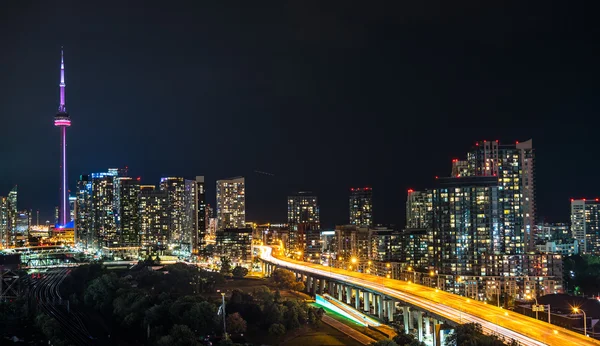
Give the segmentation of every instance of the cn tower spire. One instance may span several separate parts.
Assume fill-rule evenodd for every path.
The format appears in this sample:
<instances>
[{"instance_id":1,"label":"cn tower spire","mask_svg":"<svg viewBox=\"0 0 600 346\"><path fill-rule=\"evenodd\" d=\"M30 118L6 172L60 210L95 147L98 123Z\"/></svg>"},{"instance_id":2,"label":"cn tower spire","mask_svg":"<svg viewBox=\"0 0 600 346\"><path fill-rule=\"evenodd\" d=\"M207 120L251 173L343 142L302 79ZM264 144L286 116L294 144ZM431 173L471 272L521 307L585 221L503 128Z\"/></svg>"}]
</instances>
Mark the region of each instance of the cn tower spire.
<instances>
[{"instance_id":1,"label":"cn tower spire","mask_svg":"<svg viewBox=\"0 0 600 346\"><path fill-rule=\"evenodd\" d=\"M61 56L60 77L60 102L58 111L61 113L66 113L65 92L65 79L64 72L65 74L64 61L64 55L63 48L61 45Z\"/></svg>"},{"instance_id":2,"label":"cn tower spire","mask_svg":"<svg viewBox=\"0 0 600 346\"><path fill-rule=\"evenodd\" d=\"M58 111L54 118L54 126L60 128L61 132L61 139L60 146L61 150L60 173L61 177L60 186L59 225L61 227L65 227L70 220L69 197L67 174L67 154L66 150L67 146L66 139L66 128L71 125L70 117L66 110L65 99L64 58L63 49L61 46L61 54L60 87L60 101Z\"/></svg>"}]
</instances>

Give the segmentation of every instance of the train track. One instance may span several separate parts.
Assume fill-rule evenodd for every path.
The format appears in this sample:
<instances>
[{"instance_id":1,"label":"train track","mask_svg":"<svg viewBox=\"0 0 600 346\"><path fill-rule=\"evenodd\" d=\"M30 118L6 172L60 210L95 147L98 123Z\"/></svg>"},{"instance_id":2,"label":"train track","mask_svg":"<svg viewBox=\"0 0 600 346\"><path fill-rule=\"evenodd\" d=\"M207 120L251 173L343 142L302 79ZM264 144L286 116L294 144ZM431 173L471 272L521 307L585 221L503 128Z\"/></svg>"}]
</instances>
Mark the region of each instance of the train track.
<instances>
[{"instance_id":1,"label":"train track","mask_svg":"<svg viewBox=\"0 0 600 346\"><path fill-rule=\"evenodd\" d=\"M60 294L60 285L69 273L69 269L64 268L60 269L52 269L45 273L43 277L36 279L30 292L30 297L34 300L40 311L53 318L58 322L65 336L75 345L94 345L93 339L82 320L80 314L68 312L62 303L62 298Z\"/></svg>"}]
</instances>

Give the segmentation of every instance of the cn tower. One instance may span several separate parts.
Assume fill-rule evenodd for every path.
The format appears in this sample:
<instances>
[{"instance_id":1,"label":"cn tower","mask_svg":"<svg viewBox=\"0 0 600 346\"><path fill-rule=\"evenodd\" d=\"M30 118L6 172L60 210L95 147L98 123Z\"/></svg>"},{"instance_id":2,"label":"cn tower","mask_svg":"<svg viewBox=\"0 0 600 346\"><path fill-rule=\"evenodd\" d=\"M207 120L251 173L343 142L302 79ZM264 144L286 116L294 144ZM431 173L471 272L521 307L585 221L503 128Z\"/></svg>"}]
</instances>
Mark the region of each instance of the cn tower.
<instances>
[{"instance_id":1,"label":"cn tower","mask_svg":"<svg viewBox=\"0 0 600 346\"><path fill-rule=\"evenodd\" d=\"M54 126L60 128L61 134L61 154L60 169L61 173L60 190L59 222L59 227L63 227L70 221L69 216L70 215L69 206L67 175L66 146L66 128L71 125L70 115L67 112L65 104L65 75L63 51L61 46L60 85L59 83L60 91L60 102L57 113L54 120Z\"/></svg>"}]
</instances>

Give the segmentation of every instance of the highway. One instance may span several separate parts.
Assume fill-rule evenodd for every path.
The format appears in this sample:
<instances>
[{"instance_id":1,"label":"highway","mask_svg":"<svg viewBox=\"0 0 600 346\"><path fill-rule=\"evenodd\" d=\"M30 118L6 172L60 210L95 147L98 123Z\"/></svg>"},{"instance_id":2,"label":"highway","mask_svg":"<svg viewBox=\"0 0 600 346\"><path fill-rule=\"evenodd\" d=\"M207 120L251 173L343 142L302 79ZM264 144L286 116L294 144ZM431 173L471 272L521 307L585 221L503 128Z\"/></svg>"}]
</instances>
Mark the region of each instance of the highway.
<instances>
[{"instance_id":1,"label":"highway","mask_svg":"<svg viewBox=\"0 0 600 346\"><path fill-rule=\"evenodd\" d=\"M30 297L37 306L40 311L53 318L59 323L64 334L70 341L76 345L93 345L93 341L80 316L76 313L68 313L65 305L61 306L62 299L59 289L60 285L70 271L68 268L56 268L41 274L41 277L32 279L33 285L30 290Z\"/></svg>"},{"instance_id":2,"label":"highway","mask_svg":"<svg viewBox=\"0 0 600 346\"><path fill-rule=\"evenodd\" d=\"M329 277L338 281L370 289L413 305L425 311L429 311L449 320L459 323L479 323L486 333L494 334L518 341L520 345L533 346L549 345L574 346L600 345L599 341L567 329L563 328L519 314L515 312L446 292L408 282L396 280L305 262L298 261L288 258L275 256L272 252L272 248L267 246L261 246L261 257L264 261L274 264L279 267L311 273L325 278Z\"/></svg>"}]
</instances>

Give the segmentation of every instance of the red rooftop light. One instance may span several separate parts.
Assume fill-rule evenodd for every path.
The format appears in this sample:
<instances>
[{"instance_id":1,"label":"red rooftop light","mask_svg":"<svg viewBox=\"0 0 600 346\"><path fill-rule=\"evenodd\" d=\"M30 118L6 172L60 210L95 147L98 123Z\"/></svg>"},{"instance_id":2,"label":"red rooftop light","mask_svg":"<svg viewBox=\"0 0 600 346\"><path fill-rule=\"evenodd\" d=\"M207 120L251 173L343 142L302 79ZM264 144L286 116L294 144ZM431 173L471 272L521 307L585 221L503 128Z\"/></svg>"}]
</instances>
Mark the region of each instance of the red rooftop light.
<instances>
[{"instance_id":1,"label":"red rooftop light","mask_svg":"<svg viewBox=\"0 0 600 346\"><path fill-rule=\"evenodd\" d=\"M412 193L415 191L412 189L408 189L408 193Z\"/></svg>"},{"instance_id":2,"label":"red rooftop light","mask_svg":"<svg viewBox=\"0 0 600 346\"><path fill-rule=\"evenodd\" d=\"M575 201L573 200L575 199L571 198L571 202Z\"/></svg>"}]
</instances>

